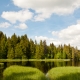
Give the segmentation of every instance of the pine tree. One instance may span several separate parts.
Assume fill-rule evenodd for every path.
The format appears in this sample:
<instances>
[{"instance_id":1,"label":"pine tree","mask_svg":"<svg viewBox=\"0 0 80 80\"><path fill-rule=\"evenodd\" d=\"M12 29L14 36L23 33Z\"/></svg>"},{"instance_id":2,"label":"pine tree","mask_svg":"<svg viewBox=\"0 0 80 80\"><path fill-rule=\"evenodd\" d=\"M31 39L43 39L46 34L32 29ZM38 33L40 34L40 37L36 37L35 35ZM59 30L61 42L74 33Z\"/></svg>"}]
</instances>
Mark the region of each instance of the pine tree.
<instances>
[{"instance_id":1,"label":"pine tree","mask_svg":"<svg viewBox=\"0 0 80 80\"><path fill-rule=\"evenodd\" d=\"M35 45L32 39L30 39L30 50L31 58L35 58Z\"/></svg>"},{"instance_id":2,"label":"pine tree","mask_svg":"<svg viewBox=\"0 0 80 80\"><path fill-rule=\"evenodd\" d=\"M41 58L40 51L40 47L37 43L36 47L35 56L36 59L40 59Z\"/></svg>"},{"instance_id":3,"label":"pine tree","mask_svg":"<svg viewBox=\"0 0 80 80\"><path fill-rule=\"evenodd\" d=\"M0 58L6 59L7 57L7 45L6 41L7 43L7 39L6 35L3 34L3 37L1 38L0 45Z\"/></svg>"},{"instance_id":4,"label":"pine tree","mask_svg":"<svg viewBox=\"0 0 80 80\"><path fill-rule=\"evenodd\" d=\"M62 45L59 45L57 48L57 52L55 56L56 59L62 59L64 57L62 56L63 52L62 54L63 49Z\"/></svg>"},{"instance_id":5,"label":"pine tree","mask_svg":"<svg viewBox=\"0 0 80 80\"><path fill-rule=\"evenodd\" d=\"M23 35L25 36L21 36L21 39L20 44L22 47L23 52L25 56L29 59L31 58L30 49L29 40L27 36L28 35Z\"/></svg>"},{"instance_id":6,"label":"pine tree","mask_svg":"<svg viewBox=\"0 0 80 80\"><path fill-rule=\"evenodd\" d=\"M42 60L45 56L43 55L45 55L45 51L44 47L43 42L44 41L40 40L40 47L39 51L40 49L39 53L40 52L39 54L41 57Z\"/></svg>"},{"instance_id":7,"label":"pine tree","mask_svg":"<svg viewBox=\"0 0 80 80\"><path fill-rule=\"evenodd\" d=\"M22 45L21 47L20 43L18 43L15 48L15 58L18 59L22 59L22 57L24 54L22 49Z\"/></svg>"},{"instance_id":8,"label":"pine tree","mask_svg":"<svg viewBox=\"0 0 80 80\"><path fill-rule=\"evenodd\" d=\"M49 51L50 58L54 58L54 57L56 54L56 48L54 44L52 42L50 45L50 53Z\"/></svg>"},{"instance_id":9,"label":"pine tree","mask_svg":"<svg viewBox=\"0 0 80 80\"><path fill-rule=\"evenodd\" d=\"M10 47L8 50L7 59L15 59L15 55L13 47Z\"/></svg>"},{"instance_id":10,"label":"pine tree","mask_svg":"<svg viewBox=\"0 0 80 80\"><path fill-rule=\"evenodd\" d=\"M46 42L46 40L44 40L43 43L43 54L44 58L47 58L48 54L48 48Z\"/></svg>"},{"instance_id":11,"label":"pine tree","mask_svg":"<svg viewBox=\"0 0 80 80\"><path fill-rule=\"evenodd\" d=\"M11 44L13 48L14 49L18 41L17 36L15 33L11 36Z\"/></svg>"},{"instance_id":12,"label":"pine tree","mask_svg":"<svg viewBox=\"0 0 80 80\"><path fill-rule=\"evenodd\" d=\"M66 51L66 45L64 43L63 52L63 59L66 59L67 58Z\"/></svg>"},{"instance_id":13,"label":"pine tree","mask_svg":"<svg viewBox=\"0 0 80 80\"><path fill-rule=\"evenodd\" d=\"M75 59L75 51L73 47L72 48L72 59Z\"/></svg>"}]
</instances>

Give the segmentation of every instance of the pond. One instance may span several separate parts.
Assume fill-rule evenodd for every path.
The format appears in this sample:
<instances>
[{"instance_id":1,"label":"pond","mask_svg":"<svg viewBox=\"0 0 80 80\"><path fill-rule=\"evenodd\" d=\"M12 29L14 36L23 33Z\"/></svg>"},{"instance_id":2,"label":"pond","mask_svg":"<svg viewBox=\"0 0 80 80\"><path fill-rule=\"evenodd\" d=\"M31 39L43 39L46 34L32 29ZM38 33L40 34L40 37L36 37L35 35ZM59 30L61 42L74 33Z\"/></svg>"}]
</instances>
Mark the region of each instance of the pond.
<instances>
[{"instance_id":1,"label":"pond","mask_svg":"<svg viewBox=\"0 0 80 80\"><path fill-rule=\"evenodd\" d=\"M56 61L52 62L40 61L22 61L18 62L4 62L4 67L1 67L0 70L0 80L1 80L3 75L2 75L5 68L6 68L12 65L17 65L26 66L35 67L42 71L42 72L46 74L50 69L54 67L67 66L80 66L80 61L76 62L77 61Z\"/></svg>"}]
</instances>

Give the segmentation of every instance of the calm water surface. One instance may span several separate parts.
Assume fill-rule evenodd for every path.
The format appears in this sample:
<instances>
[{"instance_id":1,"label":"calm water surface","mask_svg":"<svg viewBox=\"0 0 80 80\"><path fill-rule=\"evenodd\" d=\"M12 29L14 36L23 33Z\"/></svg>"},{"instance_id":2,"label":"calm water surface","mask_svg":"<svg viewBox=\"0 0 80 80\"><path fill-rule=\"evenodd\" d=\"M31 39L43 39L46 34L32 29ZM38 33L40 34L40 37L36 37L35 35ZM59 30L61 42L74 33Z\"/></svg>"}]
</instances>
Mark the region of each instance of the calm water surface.
<instances>
[{"instance_id":1,"label":"calm water surface","mask_svg":"<svg viewBox=\"0 0 80 80\"><path fill-rule=\"evenodd\" d=\"M46 74L51 68L63 66L80 66L80 61L77 62L73 61L68 61L56 62L58 61L52 62L47 62L43 61L39 62L41 61L35 61L37 62L33 61L32 62L30 61L31 62L28 61L26 62L6 62L4 63L4 67L1 67L0 70L0 80L2 79L3 75L3 73L4 69L12 65L17 65L26 66L35 67L42 71L42 72Z\"/></svg>"}]
</instances>

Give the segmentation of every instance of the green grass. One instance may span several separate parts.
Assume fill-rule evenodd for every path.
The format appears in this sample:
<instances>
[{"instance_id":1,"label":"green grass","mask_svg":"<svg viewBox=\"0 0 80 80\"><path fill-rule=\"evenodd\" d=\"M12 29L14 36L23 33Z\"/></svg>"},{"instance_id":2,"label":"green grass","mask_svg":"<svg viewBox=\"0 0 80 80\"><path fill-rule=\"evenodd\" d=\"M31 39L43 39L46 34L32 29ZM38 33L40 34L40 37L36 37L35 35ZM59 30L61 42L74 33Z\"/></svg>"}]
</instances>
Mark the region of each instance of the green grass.
<instances>
[{"instance_id":1,"label":"green grass","mask_svg":"<svg viewBox=\"0 0 80 80\"><path fill-rule=\"evenodd\" d=\"M3 80L47 80L45 76L41 71L36 68L29 67L15 66L11 66L7 68L6 68L3 73Z\"/></svg>"},{"instance_id":2,"label":"green grass","mask_svg":"<svg viewBox=\"0 0 80 80\"><path fill-rule=\"evenodd\" d=\"M22 61L22 59L0 59L0 62L18 62ZM24 59L23 61L28 61L28 59Z\"/></svg>"},{"instance_id":3,"label":"green grass","mask_svg":"<svg viewBox=\"0 0 80 80\"><path fill-rule=\"evenodd\" d=\"M15 66L11 66L5 69L3 73L3 80L80 80L80 67L59 67L53 68L50 70L48 72L45 77L45 74L44 74L39 70L36 68L29 67L25 67L14 65Z\"/></svg>"},{"instance_id":4,"label":"green grass","mask_svg":"<svg viewBox=\"0 0 80 80\"><path fill-rule=\"evenodd\" d=\"M70 61L70 59L0 59L0 62L14 62L27 61L44 61L48 62L55 61Z\"/></svg>"},{"instance_id":5,"label":"green grass","mask_svg":"<svg viewBox=\"0 0 80 80\"><path fill-rule=\"evenodd\" d=\"M53 68L49 71L48 72L46 76L49 77L50 80L80 80L80 67L55 67L57 68Z\"/></svg>"},{"instance_id":6,"label":"green grass","mask_svg":"<svg viewBox=\"0 0 80 80\"><path fill-rule=\"evenodd\" d=\"M44 61L48 62L55 61L70 61L70 59L29 59L29 61Z\"/></svg>"}]
</instances>

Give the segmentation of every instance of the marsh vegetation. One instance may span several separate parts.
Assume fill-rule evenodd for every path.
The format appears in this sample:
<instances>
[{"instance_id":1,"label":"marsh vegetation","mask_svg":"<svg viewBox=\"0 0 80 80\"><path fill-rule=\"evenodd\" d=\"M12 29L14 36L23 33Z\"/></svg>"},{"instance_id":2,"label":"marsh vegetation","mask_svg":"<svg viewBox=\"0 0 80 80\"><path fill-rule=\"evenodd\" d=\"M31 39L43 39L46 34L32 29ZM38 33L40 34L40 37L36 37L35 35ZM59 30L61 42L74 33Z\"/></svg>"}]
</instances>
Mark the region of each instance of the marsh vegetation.
<instances>
[{"instance_id":1,"label":"marsh vegetation","mask_svg":"<svg viewBox=\"0 0 80 80\"><path fill-rule=\"evenodd\" d=\"M55 68L52 68L49 72L48 70L48 75L47 75L50 79L51 80L80 80L80 67L59 67Z\"/></svg>"},{"instance_id":2,"label":"marsh vegetation","mask_svg":"<svg viewBox=\"0 0 80 80\"><path fill-rule=\"evenodd\" d=\"M10 67L5 69L3 73L3 79L6 80L47 80L43 72L42 72L36 68L29 67L15 66L10 66Z\"/></svg>"},{"instance_id":3,"label":"marsh vegetation","mask_svg":"<svg viewBox=\"0 0 80 80\"><path fill-rule=\"evenodd\" d=\"M80 67L69 67L71 66L65 67L59 67L53 68L48 71L46 75L38 69L37 68L29 67L15 66L11 66L7 68L6 68L3 73L3 80L80 80Z\"/></svg>"}]
</instances>

